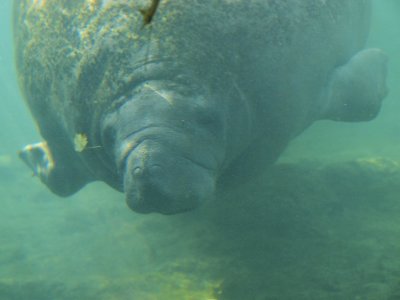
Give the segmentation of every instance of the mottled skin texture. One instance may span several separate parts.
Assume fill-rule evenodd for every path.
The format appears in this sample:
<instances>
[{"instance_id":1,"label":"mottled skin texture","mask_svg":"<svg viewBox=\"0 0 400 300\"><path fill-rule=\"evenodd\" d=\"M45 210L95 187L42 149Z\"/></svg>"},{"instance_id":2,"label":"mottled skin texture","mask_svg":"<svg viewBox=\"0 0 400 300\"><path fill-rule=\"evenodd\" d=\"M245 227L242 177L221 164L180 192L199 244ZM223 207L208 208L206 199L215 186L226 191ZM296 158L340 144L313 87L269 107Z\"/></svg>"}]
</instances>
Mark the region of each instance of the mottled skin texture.
<instances>
[{"instance_id":1,"label":"mottled skin texture","mask_svg":"<svg viewBox=\"0 0 400 300\"><path fill-rule=\"evenodd\" d=\"M385 94L385 56L377 49L362 50L369 30L370 2L363 0L162 0L151 23L144 26L141 11L149 6L152 1L99 1L93 0L45 1L15 0L15 34L17 65L21 86L29 106L55 162L55 167L41 178L56 194L71 195L89 181L101 180L126 193L128 205L138 212L159 212L169 214L192 209L213 196L216 186L246 180L275 161L290 141L316 120L363 121L375 118ZM88 144L77 152L73 140L77 135L86 136Z\"/></svg>"}]
</instances>

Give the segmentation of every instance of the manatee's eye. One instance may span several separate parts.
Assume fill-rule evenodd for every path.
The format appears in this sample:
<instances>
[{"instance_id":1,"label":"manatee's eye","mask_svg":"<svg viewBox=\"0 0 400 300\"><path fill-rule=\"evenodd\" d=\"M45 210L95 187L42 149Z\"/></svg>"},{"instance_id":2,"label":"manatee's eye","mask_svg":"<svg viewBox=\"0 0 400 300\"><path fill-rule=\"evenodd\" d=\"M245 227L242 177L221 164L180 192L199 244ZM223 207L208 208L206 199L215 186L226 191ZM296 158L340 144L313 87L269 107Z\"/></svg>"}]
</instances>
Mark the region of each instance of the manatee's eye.
<instances>
[{"instance_id":1,"label":"manatee's eye","mask_svg":"<svg viewBox=\"0 0 400 300\"><path fill-rule=\"evenodd\" d=\"M105 122L105 124L102 130L101 134L101 138L102 144L106 150L106 152L110 154L111 155L113 155L113 151L115 143L116 135L117 137L115 128L112 123L108 119L107 121L109 122Z\"/></svg>"},{"instance_id":2,"label":"manatee's eye","mask_svg":"<svg viewBox=\"0 0 400 300\"><path fill-rule=\"evenodd\" d=\"M196 115L195 117L197 124L206 129L212 132L216 135L219 135L223 129L222 114L217 111L210 109L205 109L201 108L196 111Z\"/></svg>"},{"instance_id":3,"label":"manatee's eye","mask_svg":"<svg viewBox=\"0 0 400 300\"><path fill-rule=\"evenodd\" d=\"M115 135L116 137L115 131L111 126L109 127L104 128L103 133L102 139L103 143L107 145L111 145L114 144L115 140Z\"/></svg>"}]
</instances>

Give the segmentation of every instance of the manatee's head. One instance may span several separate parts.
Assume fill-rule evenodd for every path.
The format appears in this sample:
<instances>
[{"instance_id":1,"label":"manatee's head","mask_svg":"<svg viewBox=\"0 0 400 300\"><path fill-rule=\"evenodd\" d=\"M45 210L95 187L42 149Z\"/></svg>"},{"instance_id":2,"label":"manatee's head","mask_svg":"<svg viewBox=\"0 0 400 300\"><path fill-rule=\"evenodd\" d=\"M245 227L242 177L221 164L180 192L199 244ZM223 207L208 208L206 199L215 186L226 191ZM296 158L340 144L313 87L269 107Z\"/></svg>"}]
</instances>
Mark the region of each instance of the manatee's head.
<instances>
[{"instance_id":1,"label":"manatee's head","mask_svg":"<svg viewBox=\"0 0 400 300\"><path fill-rule=\"evenodd\" d=\"M156 81L152 81L135 88L133 92L121 100L123 104L119 108L106 122L103 140L106 144L114 136L114 151L119 172L123 178L123 189L126 195L126 202L132 210L142 213L157 212L164 214L172 214L192 210L213 196L217 177L219 173L224 155L223 116L216 106L217 103L203 96L195 96L191 93L180 91L178 87L172 84Z\"/></svg>"}]
</instances>

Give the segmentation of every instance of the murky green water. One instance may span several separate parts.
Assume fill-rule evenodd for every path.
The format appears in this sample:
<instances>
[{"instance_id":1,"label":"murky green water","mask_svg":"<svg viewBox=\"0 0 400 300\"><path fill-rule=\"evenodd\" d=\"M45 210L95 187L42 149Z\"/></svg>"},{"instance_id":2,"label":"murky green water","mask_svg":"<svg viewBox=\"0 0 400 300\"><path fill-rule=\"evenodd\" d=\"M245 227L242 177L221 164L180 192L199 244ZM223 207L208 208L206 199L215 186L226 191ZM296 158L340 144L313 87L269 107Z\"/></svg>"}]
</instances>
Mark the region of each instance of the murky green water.
<instances>
[{"instance_id":1,"label":"murky green water","mask_svg":"<svg viewBox=\"0 0 400 300\"><path fill-rule=\"evenodd\" d=\"M133 213L126 207L123 196L101 183L92 184L72 197L64 199L52 195L17 158L16 152L22 145L40 139L19 95L13 63L13 52L10 18L11 0L0 2L0 170L0 299L200 299L234 300L239 299L333 299L400 299L400 119L400 2L396 0L375 0L373 24L368 46L383 48L390 58L388 82L390 93L378 118L371 122L352 124L325 122L316 123L293 142L271 172L226 194L197 211L178 216L141 215Z\"/></svg>"}]
</instances>

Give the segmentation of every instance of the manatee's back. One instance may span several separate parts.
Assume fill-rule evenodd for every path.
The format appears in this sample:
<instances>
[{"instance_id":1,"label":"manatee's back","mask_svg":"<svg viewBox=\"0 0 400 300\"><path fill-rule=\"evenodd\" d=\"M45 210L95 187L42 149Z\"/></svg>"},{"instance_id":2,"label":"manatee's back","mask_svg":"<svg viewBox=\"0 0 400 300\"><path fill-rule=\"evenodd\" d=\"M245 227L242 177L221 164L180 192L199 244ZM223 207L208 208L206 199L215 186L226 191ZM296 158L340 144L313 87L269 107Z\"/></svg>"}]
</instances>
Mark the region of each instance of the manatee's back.
<instances>
[{"instance_id":1,"label":"manatee's back","mask_svg":"<svg viewBox=\"0 0 400 300\"><path fill-rule=\"evenodd\" d=\"M118 99L139 82L156 76L178 80L182 77L192 78L189 84L206 87L223 97L234 85L238 86L256 114L267 108L271 111L270 124L283 129L279 134L283 136L299 131L309 120L309 109L318 94L318 86L323 85L333 68L343 63L364 44L368 28L369 0L162 0L150 25L144 25L140 10L149 6L151 2L146 0L131 1L69 0L39 1L21 0L15 2L15 32L17 67L21 84L30 107L45 139L54 139L55 131L63 131L67 140L72 140L77 133L85 133L94 146L99 139L98 124L103 113L119 105ZM144 65L157 65L159 61L164 61L162 69L150 72ZM265 128L265 124L258 124L257 128ZM297 101L292 101L299 94Z\"/></svg>"}]
</instances>

